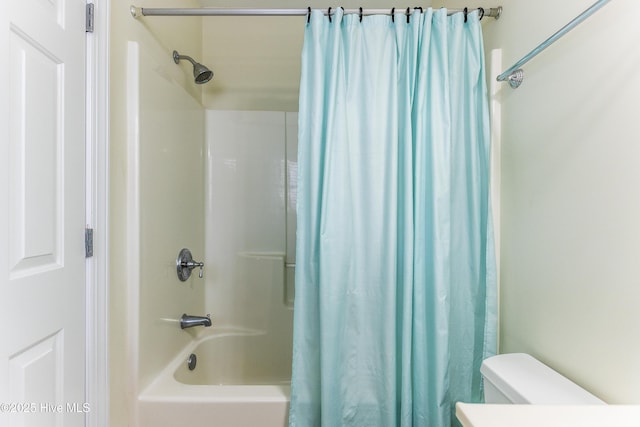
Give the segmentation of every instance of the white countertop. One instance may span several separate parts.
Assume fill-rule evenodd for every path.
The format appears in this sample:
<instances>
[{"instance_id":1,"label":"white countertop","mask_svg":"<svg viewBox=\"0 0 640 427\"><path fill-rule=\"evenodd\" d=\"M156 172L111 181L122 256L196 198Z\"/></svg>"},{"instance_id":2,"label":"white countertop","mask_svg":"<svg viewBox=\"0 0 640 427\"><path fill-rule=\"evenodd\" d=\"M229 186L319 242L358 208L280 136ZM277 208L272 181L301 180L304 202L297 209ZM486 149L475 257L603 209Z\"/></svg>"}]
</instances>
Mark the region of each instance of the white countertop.
<instances>
[{"instance_id":1,"label":"white countertop","mask_svg":"<svg viewBox=\"0 0 640 427\"><path fill-rule=\"evenodd\" d=\"M586 405L578 406L550 405L507 405L485 404L470 404L458 402L456 406L456 415L464 427L601 427L640 427L640 405Z\"/></svg>"}]
</instances>

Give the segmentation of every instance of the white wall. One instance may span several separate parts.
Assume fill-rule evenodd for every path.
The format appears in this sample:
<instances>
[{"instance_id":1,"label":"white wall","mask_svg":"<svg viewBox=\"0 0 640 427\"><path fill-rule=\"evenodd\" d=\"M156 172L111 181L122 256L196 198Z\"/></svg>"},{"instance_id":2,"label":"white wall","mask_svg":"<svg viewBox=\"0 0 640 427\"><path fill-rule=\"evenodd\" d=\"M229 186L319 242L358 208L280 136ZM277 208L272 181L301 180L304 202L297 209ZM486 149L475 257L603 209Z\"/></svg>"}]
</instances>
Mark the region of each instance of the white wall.
<instances>
[{"instance_id":1,"label":"white wall","mask_svg":"<svg viewBox=\"0 0 640 427\"><path fill-rule=\"evenodd\" d=\"M640 299L640 225L640 193L637 188L640 177L640 52L638 48L640 3L635 0L618 0L612 2L525 66L525 82L515 91L504 84L500 91L502 126L501 348L502 352L527 351L611 403L640 403L640 311L637 306ZM594 0L536 1L503 0L504 13L501 20L484 24L486 49L501 48L505 69L592 4ZM445 1L448 6L459 2Z\"/></svg>"},{"instance_id":2,"label":"white wall","mask_svg":"<svg viewBox=\"0 0 640 427\"><path fill-rule=\"evenodd\" d=\"M221 110L247 110L298 111L298 93L300 74L300 58L304 25L304 17L217 17L205 19L203 30L203 60L215 73L213 83L204 88L203 103L207 108Z\"/></svg>"}]
</instances>

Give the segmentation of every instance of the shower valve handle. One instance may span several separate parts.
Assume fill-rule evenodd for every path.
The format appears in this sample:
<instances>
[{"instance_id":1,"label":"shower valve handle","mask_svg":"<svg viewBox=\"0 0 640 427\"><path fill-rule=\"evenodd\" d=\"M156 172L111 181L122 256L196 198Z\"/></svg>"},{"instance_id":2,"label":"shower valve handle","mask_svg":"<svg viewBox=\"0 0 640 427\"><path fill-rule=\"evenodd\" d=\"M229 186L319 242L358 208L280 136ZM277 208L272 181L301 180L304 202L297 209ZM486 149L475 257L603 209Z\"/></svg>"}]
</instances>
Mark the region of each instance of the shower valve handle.
<instances>
[{"instance_id":1,"label":"shower valve handle","mask_svg":"<svg viewBox=\"0 0 640 427\"><path fill-rule=\"evenodd\" d=\"M202 262L192 261L188 261L186 262L182 262L182 264L181 264L183 268L187 268L191 270L197 267L199 267L199 278L203 278L203 271L204 263Z\"/></svg>"},{"instance_id":2,"label":"shower valve handle","mask_svg":"<svg viewBox=\"0 0 640 427\"><path fill-rule=\"evenodd\" d=\"M178 278L182 281L186 281L190 277L191 273L194 268L199 267L199 278L203 278L203 274L204 262L198 262L193 260L191 253L189 249L184 248L180 252L176 261L176 265Z\"/></svg>"},{"instance_id":3,"label":"shower valve handle","mask_svg":"<svg viewBox=\"0 0 640 427\"><path fill-rule=\"evenodd\" d=\"M202 268L204 265L204 263L203 262L191 261L183 261L181 264L183 267L192 269L198 267Z\"/></svg>"}]
</instances>

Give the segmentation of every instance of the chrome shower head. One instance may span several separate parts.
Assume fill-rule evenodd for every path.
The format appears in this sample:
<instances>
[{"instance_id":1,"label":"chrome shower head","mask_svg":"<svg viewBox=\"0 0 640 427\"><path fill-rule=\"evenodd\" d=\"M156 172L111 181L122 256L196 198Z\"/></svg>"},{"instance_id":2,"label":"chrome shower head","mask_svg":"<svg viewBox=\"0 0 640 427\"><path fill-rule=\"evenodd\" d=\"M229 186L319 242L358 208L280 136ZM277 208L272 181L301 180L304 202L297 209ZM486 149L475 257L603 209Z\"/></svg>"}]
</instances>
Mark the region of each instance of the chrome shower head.
<instances>
[{"instance_id":1,"label":"chrome shower head","mask_svg":"<svg viewBox=\"0 0 640 427\"><path fill-rule=\"evenodd\" d=\"M194 79L196 84L202 84L207 82L211 80L214 73L209 69L205 66L201 64L196 62L190 57L186 55L181 55L176 51L174 49L173 54L174 63L178 64L180 60L185 59L189 61L193 64L193 71Z\"/></svg>"}]
</instances>

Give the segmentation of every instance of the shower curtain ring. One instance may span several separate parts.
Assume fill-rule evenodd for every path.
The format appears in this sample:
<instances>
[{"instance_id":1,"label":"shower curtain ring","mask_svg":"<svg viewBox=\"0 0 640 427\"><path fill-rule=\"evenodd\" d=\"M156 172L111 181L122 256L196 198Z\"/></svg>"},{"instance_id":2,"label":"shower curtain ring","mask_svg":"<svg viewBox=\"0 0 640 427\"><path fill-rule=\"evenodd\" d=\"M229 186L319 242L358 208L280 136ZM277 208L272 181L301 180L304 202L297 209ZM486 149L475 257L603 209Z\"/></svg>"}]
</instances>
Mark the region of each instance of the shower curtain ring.
<instances>
[{"instance_id":1,"label":"shower curtain ring","mask_svg":"<svg viewBox=\"0 0 640 427\"><path fill-rule=\"evenodd\" d=\"M395 7L393 7L391 11L391 14L392 22L395 22Z\"/></svg>"},{"instance_id":2,"label":"shower curtain ring","mask_svg":"<svg viewBox=\"0 0 640 427\"><path fill-rule=\"evenodd\" d=\"M363 9L361 6L359 9L359 22L362 22L363 14Z\"/></svg>"},{"instance_id":3,"label":"shower curtain ring","mask_svg":"<svg viewBox=\"0 0 640 427\"><path fill-rule=\"evenodd\" d=\"M307 23L310 23L311 13L311 7L308 7L308 12Z\"/></svg>"},{"instance_id":4,"label":"shower curtain ring","mask_svg":"<svg viewBox=\"0 0 640 427\"><path fill-rule=\"evenodd\" d=\"M468 9L466 6L464 9L464 22L467 23Z\"/></svg>"},{"instance_id":5,"label":"shower curtain ring","mask_svg":"<svg viewBox=\"0 0 640 427\"><path fill-rule=\"evenodd\" d=\"M480 14L479 20L482 20L485 14L485 11L483 7L479 7L478 10Z\"/></svg>"},{"instance_id":6,"label":"shower curtain ring","mask_svg":"<svg viewBox=\"0 0 640 427\"><path fill-rule=\"evenodd\" d=\"M407 24L411 23L410 22L410 7L407 7L406 14Z\"/></svg>"},{"instance_id":7,"label":"shower curtain ring","mask_svg":"<svg viewBox=\"0 0 640 427\"><path fill-rule=\"evenodd\" d=\"M328 9L327 16L328 14L328 18L330 23L332 22L331 17L331 11L332 7L329 7Z\"/></svg>"}]
</instances>

